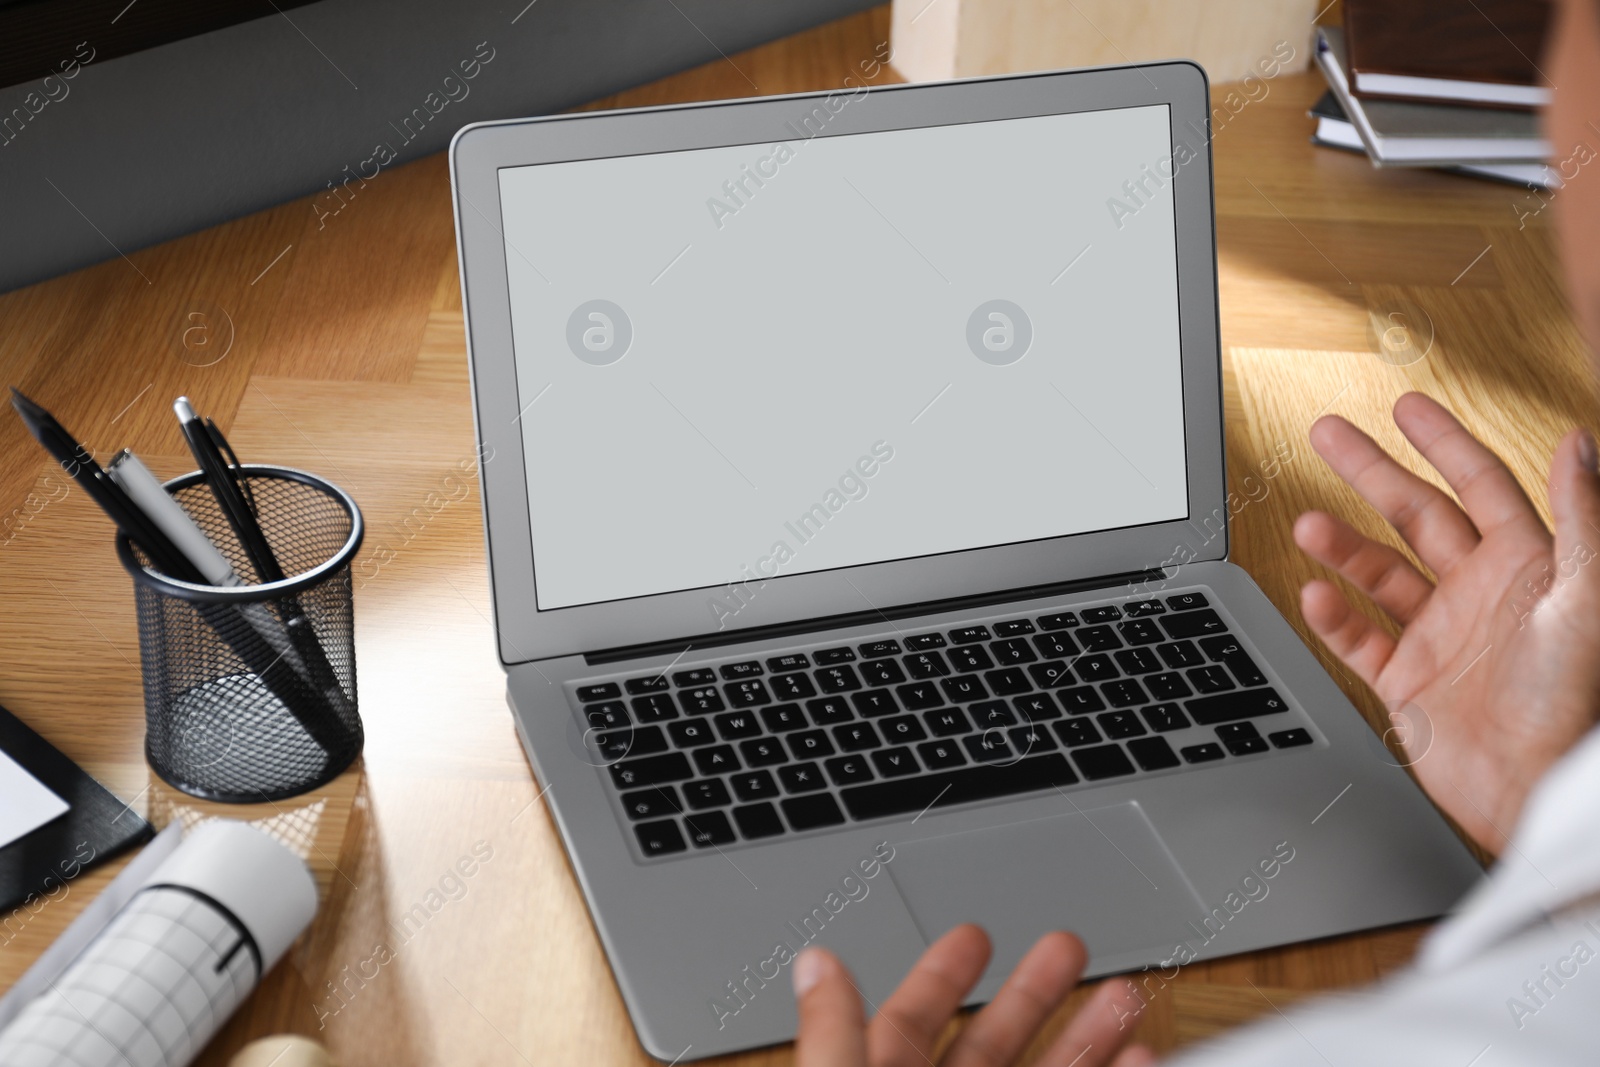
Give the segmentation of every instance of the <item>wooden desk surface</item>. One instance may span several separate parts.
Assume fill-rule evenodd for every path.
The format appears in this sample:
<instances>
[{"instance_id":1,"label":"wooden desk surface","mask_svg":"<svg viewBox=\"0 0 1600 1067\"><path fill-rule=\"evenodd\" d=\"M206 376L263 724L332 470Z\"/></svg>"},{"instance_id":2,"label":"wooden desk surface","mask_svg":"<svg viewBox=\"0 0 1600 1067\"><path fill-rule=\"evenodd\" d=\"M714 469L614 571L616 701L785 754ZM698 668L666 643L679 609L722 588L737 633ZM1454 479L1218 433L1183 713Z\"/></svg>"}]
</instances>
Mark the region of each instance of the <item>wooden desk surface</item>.
<instances>
[{"instance_id":1,"label":"wooden desk surface","mask_svg":"<svg viewBox=\"0 0 1600 1067\"><path fill-rule=\"evenodd\" d=\"M445 157L438 155L380 175L320 227L304 199L0 297L0 374L54 410L100 457L131 445L164 477L191 467L167 406L181 392L220 421L242 454L321 472L359 500L370 525L363 576L357 599L359 691L369 737L362 765L313 797L230 813L268 819L301 842L325 892L318 922L200 1061L218 1065L251 1037L291 1029L321 1038L345 1065L644 1063L557 838L514 735L492 640L478 493L452 500L445 480L475 453ZM1563 305L1547 210L1518 221L1541 202L1519 189L1430 172L1376 171L1362 157L1310 147L1305 110L1322 88L1315 73L1273 79L1216 130L1214 143L1230 482L1239 492L1232 552L1298 626L1297 587L1315 571L1290 544L1291 518L1311 505L1335 509L1371 532L1378 526L1308 449L1305 431L1321 411L1344 413L1422 468L1388 421L1388 406L1405 389L1437 396L1506 457L1540 500L1549 453L1568 425L1597 420L1585 351ZM80 492L70 492L15 419L0 414L0 700L155 821L201 817L204 807L158 783L142 762L142 707L131 584L113 557L108 526ZM1143 1037L1166 1050L1321 990L1362 984L1404 963L1425 928L1420 925L1192 965L1153 1001ZM888 36L885 7L597 103L620 106L840 87ZM0 928L0 988L8 986L121 865L116 863L74 882L63 899L12 914ZM1428 332L1432 351L1409 367L1381 360L1371 320ZM482 841L493 853L470 880L453 881L451 867ZM1334 675L1370 717L1374 698L1334 665ZM402 940L390 926L420 906L427 918ZM743 1057L747 1063L789 1062L785 1047ZM1292 455L1273 478L1262 471L1272 454Z\"/></svg>"}]
</instances>

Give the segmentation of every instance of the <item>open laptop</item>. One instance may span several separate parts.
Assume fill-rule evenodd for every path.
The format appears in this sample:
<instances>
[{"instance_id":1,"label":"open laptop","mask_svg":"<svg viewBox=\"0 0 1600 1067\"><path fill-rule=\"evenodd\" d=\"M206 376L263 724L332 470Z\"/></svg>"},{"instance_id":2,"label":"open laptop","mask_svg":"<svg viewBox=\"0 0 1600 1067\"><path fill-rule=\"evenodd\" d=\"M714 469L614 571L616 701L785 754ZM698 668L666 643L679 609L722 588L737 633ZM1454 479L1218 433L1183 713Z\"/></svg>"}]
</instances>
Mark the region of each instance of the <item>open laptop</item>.
<instances>
[{"instance_id":1,"label":"open laptop","mask_svg":"<svg viewBox=\"0 0 1600 1067\"><path fill-rule=\"evenodd\" d=\"M932 939L967 919L987 927L996 953L974 999L987 999L1035 938L1054 927L1075 930L1091 949L1091 974L1136 970L1152 996L1185 962L1443 913L1480 877L1470 855L1246 573L1228 562L1207 85L1198 66L1170 63L470 125L452 143L452 171L497 628L513 716L645 1049L670 1061L788 1040L796 1027L788 964L808 942L839 952L876 1005Z\"/></svg>"}]
</instances>

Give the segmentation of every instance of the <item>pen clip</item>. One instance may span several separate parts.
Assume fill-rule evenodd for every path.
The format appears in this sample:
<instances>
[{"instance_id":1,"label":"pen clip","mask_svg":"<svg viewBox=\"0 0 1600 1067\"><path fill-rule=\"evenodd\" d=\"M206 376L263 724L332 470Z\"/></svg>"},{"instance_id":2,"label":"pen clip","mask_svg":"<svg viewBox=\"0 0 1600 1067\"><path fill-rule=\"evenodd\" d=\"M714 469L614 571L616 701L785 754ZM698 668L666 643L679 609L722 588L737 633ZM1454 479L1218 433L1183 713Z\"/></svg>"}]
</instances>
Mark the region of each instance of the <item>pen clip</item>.
<instances>
[{"instance_id":1,"label":"pen clip","mask_svg":"<svg viewBox=\"0 0 1600 1067\"><path fill-rule=\"evenodd\" d=\"M224 458L232 481L252 514L258 519L260 514L249 479L242 475L242 465L220 428L207 416L203 421L203 425L208 435Z\"/></svg>"}]
</instances>

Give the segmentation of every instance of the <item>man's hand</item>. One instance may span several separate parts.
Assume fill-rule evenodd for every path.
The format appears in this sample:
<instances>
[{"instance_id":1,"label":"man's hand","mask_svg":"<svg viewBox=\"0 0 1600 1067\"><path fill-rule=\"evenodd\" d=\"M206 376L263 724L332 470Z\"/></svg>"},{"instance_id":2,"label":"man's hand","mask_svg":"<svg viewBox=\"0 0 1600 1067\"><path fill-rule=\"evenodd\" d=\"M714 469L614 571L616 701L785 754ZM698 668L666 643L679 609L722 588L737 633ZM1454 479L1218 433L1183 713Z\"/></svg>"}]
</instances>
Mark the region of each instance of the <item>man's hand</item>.
<instances>
[{"instance_id":1,"label":"man's hand","mask_svg":"<svg viewBox=\"0 0 1600 1067\"><path fill-rule=\"evenodd\" d=\"M932 944L869 1024L865 1020L861 996L846 968L832 954L815 947L804 950L792 966L800 1023L797 1041L796 1067L931 1067L938 1040L989 962L990 944L982 929L970 924L957 927ZM1029 951L992 1001L975 1015L938 1062L944 1067L1004 1067L1015 1062L1076 984L1088 957L1082 944L1073 934L1048 933ZM1125 1048L1143 1005L1126 979L1110 979L1097 990L1037 1063L1053 1067L1147 1067L1155 1057L1139 1045Z\"/></svg>"},{"instance_id":2,"label":"man's hand","mask_svg":"<svg viewBox=\"0 0 1600 1067\"><path fill-rule=\"evenodd\" d=\"M1600 718L1600 491L1594 438L1579 430L1563 438L1552 461L1548 490L1556 529L1553 538L1507 467L1433 400L1411 392L1395 403L1394 419L1407 438L1443 476L1465 506L1400 466L1367 436L1337 415L1321 418L1310 431L1313 445L1331 467L1395 527L1436 579L1428 579L1406 557L1323 512L1307 512L1293 531L1298 546L1361 589L1402 627L1398 640L1350 604L1333 583L1313 580L1302 591L1302 612L1310 628L1384 700L1416 775L1435 801L1488 850L1502 849L1532 785Z\"/></svg>"}]
</instances>

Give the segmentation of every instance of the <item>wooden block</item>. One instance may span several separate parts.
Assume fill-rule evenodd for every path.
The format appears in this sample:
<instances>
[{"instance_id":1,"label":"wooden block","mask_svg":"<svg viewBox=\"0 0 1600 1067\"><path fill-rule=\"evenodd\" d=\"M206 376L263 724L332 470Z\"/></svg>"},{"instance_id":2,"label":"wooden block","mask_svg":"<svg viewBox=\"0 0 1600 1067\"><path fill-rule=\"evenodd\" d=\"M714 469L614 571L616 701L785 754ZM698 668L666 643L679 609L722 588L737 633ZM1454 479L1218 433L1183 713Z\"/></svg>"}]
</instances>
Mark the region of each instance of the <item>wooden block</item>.
<instances>
[{"instance_id":1,"label":"wooden block","mask_svg":"<svg viewBox=\"0 0 1600 1067\"><path fill-rule=\"evenodd\" d=\"M1309 62L1314 0L1215 0L1201 5L1189 0L894 0L892 16L893 66L911 82L1068 67L1102 66L1180 58L1195 59L1205 68L1214 84L1304 70Z\"/></svg>"}]
</instances>

